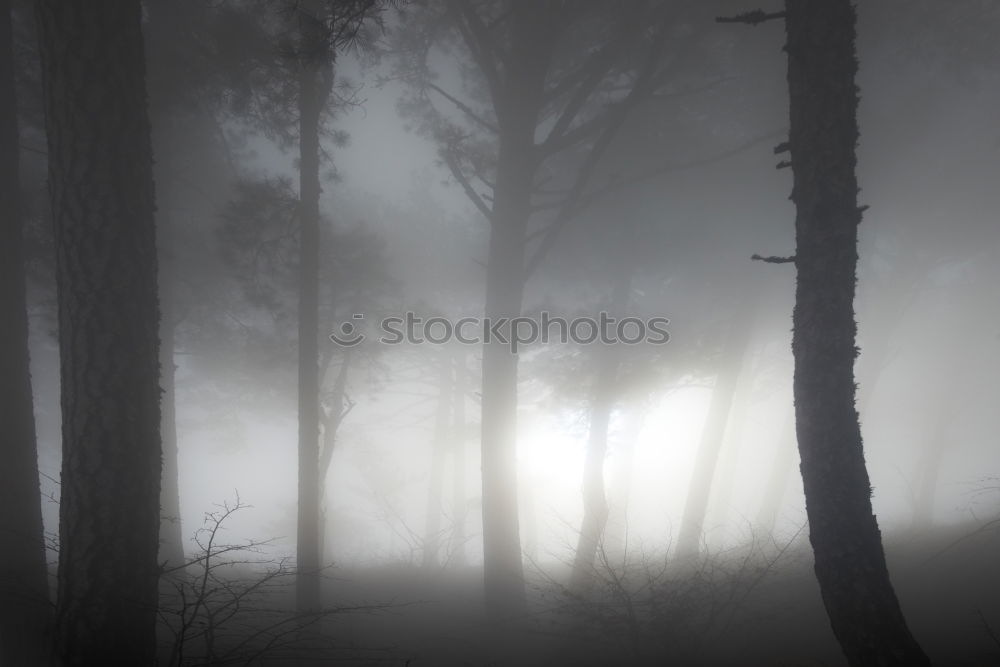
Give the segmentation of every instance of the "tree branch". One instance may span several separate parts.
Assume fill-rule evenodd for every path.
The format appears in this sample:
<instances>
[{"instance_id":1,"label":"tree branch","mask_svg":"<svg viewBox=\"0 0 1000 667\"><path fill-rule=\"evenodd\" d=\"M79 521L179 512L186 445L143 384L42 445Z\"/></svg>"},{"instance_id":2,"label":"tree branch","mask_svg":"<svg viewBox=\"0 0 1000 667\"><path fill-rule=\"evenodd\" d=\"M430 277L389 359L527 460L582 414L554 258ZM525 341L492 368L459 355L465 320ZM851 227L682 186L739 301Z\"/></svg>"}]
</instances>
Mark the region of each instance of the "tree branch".
<instances>
[{"instance_id":1,"label":"tree branch","mask_svg":"<svg viewBox=\"0 0 1000 667\"><path fill-rule=\"evenodd\" d=\"M467 196L480 212L488 221L492 222L492 210L475 190L461 169L452 151L448 148L444 148L441 152L442 158L456 180L460 185Z\"/></svg>"},{"instance_id":2,"label":"tree branch","mask_svg":"<svg viewBox=\"0 0 1000 667\"><path fill-rule=\"evenodd\" d=\"M426 86L439 94L468 116L472 120L477 124L495 134L499 134L499 129L492 123L480 116L470 107L435 84L427 82Z\"/></svg>"},{"instance_id":3,"label":"tree branch","mask_svg":"<svg viewBox=\"0 0 1000 667\"><path fill-rule=\"evenodd\" d=\"M731 17L716 17L715 21L718 23L741 23L755 26L770 20L782 19L786 16L785 12L779 12L767 13L762 10L755 10Z\"/></svg>"},{"instance_id":4,"label":"tree branch","mask_svg":"<svg viewBox=\"0 0 1000 667\"><path fill-rule=\"evenodd\" d=\"M461 0L448 0L448 8L474 60L487 81L494 107L497 111L499 123L503 123L499 103L502 98L502 86L499 74L497 50L487 28L469 2Z\"/></svg>"},{"instance_id":5,"label":"tree branch","mask_svg":"<svg viewBox=\"0 0 1000 667\"><path fill-rule=\"evenodd\" d=\"M756 253L751 256L751 260L755 261L759 261L767 263L779 264L790 263L795 263L796 259L794 255L786 257L778 256L762 256Z\"/></svg>"}]
</instances>

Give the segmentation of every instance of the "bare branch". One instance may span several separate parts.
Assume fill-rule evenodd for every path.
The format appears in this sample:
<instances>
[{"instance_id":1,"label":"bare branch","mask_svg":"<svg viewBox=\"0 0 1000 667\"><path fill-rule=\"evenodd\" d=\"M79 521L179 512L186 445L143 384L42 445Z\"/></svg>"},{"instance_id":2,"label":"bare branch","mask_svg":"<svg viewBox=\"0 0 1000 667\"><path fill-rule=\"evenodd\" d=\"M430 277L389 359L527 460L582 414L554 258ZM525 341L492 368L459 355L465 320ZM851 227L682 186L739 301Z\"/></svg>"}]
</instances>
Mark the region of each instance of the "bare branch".
<instances>
[{"instance_id":1,"label":"bare branch","mask_svg":"<svg viewBox=\"0 0 1000 667\"><path fill-rule=\"evenodd\" d=\"M474 7L468 2L460 0L448 0L448 8L474 60L487 81L493 103L499 114L500 110L498 103L502 96L502 87L499 73L498 60L502 60L487 27L476 13Z\"/></svg>"},{"instance_id":2,"label":"bare branch","mask_svg":"<svg viewBox=\"0 0 1000 667\"><path fill-rule=\"evenodd\" d=\"M499 134L499 130L496 125L481 117L470 107L435 84L427 82L426 86L439 94L468 116L472 120L477 124L495 134Z\"/></svg>"},{"instance_id":3,"label":"bare branch","mask_svg":"<svg viewBox=\"0 0 1000 667\"><path fill-rule=\"evenodd\" d=\"M796 259L795 255L786 257L778 256L762 256L756 253L751 256L751 260L774 264L795 263Z\"/></svg>"},{"instance_id":4,"label":"bare branch","mask_svg":"<svg viewBox=\"0 0 1000 667\"><path fill-rule=\"evenodd\" d=\"M714 20L718 23L739 23L748 24L754 27L762 23L767 21L785 18L785 12L779 12L767 13L762 10L755 10L731 17L718 17Z\"/></svg>"},{"instance_id":5,"label":"bare branch","mask_svg":"<svg viewBox=\"0 0 1000 667\"><path fill-rule=\"evenodd\" d=\"M488 221L492 221L492 211L479 194L474 189L461 169L452 151L446 148L441 151L442 157L455 179L461 186L467 196L480 212Z\"/></svg>"}]
</instances>

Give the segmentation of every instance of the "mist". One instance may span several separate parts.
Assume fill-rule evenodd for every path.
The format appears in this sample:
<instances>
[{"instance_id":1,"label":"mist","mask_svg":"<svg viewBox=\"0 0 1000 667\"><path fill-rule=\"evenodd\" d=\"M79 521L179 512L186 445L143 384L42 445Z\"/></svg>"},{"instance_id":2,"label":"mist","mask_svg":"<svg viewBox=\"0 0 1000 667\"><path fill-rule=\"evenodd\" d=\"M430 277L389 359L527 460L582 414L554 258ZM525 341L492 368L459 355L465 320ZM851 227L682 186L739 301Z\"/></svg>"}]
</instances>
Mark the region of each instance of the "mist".
<instances>
[{"instance_id":1,"label":"mist","mask_svg":"<svg viewBox=\"0 0 1000 667\"><path fill-rule=\"evenodd\" d=\"M3 193L4 447L11 463L0 477L0 663L14 665L730 665L1000 665L1000 465L997 369L1000 365L1000 142L999 13L988 3L746 3L312 0L297 2L162 0L81 5L13 0L2 6Z\"/></svg>"}]
</instances>

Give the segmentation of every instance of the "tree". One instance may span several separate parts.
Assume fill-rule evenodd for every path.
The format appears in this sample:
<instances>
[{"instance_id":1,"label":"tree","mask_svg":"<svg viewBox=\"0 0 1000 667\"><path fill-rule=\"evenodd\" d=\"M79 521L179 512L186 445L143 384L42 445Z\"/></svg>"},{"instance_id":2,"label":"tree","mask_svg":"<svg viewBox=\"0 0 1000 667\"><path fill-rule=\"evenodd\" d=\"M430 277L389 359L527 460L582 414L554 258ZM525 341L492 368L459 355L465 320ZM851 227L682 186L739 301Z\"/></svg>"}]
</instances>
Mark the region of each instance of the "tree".
<instances>
[{"instance_id":1,"label":"tree","mask_svg":"<svg viewBox=\"0 0 1000 667\"><path fill-rule=\"evenodd\" d=\"M796 207L796 287L793 320L794 391L796 427L816 575L833 630L851 666L931 664L910 633L889 578L878 525L872 512L871 492L855 403L854 360L856 356L854 306L857 260L857 234L862 212L858 206L855 149L858 140L855 35L855 10L850 0L816 3L803 0L785 0L790 108L789 147L793 172L792 199Z\"/></svg>"},{"instance_id":2,"label":"tree","mask_svg":"<svg viewBox=\"0 0 1000 667\"><path fill-rule=\"evenodd\" d=\"M526 282L571 220L593 200L598 178L611 179L598 168L630 113L670 77L676 63L661 67L670 37L670 3L630 3L625 11L598 3L565 3L522 0L429 3L425 22L412 29L399 72L415 89L403 106L438 144L442 161L490 227L486 267L485 319L495 323L521 316ZM518 513L516 444L518 356L496 337L483 345L481 438L483 502L484 586L487 612L493 619L517 616L524 610L525 600ZM457 64L464 86L462 99L442 87L428 62L436 46L463 51ZM531 229L539 211L555 211L542 226ZM435 108L433 99L452 106L449 114ZM680 38L676 52L684 53L691 40Z\"/></svg>"},{"instance_id":3,"label":"tree","mask_svg":"<svg viewBox=\"0 0 1000 667\"><path fill-rule=\"evenodd\" d=\"M746 359L752 336L752 296L747 295L747 299L726 324L726 333L718 364L718 370L713 388L709 411L696 458L694 471L685 504L682 522L678 537L677 556L683 559L690 559L698 555L702 542L704 524L708 511L712 488L718 462L741 374L745 373Z\"/></svg>"},{"instance_id":4,"label":"tree","mask_svg":"<svg viewBox=\"0 0 1000 667\"><path fill-rule=\"evenodd\" d=\"M298 108L299 116L299 255L298 350L299 354L298 389L299 445L298 499L296 600L299 612L315 612L321 607L320 572L321 548L318 531L319 514L319 429L320 425L318 347L319 323L319 197L320 116L333 87L333 53L326 45L325 25L326 17L321 3L313 2L300 5L298 15L300 45L299 50Z\"/></svg>"},{"instance_id":5,"label":"tree","mask_svg":"<svg viewBox=\"0 0 1000 667\"><path fill-rule=\"evenodd\" d=\"M8 101L0 105L0 216L0 316L4 324L0 332L0 429L4 439L4 462L0 469L0 536L5 546L0 555L0 662L7 664L36 664L41 662L50 615L48 603L48 580L38 477L35 428L29 358L22 220L19 189L19 137L13 51L13 34L10 1L0 2L0 95Z\"/></svg>"},{"instance_id":6,"label":"tree","mask_svg":"<svg viewBox=\"0 0 1000 667\"><path fill-rule=\"evenodd\" d=\"M37 5L48 144L50 193L56 242L63 443L58 590L56 616L58 652L66 665L146 665L155 661L160 468L157 273L150 132L146 108L145 72L140 2L110 1L82 4L40 0Z\"/></svg>"}]
</instances>

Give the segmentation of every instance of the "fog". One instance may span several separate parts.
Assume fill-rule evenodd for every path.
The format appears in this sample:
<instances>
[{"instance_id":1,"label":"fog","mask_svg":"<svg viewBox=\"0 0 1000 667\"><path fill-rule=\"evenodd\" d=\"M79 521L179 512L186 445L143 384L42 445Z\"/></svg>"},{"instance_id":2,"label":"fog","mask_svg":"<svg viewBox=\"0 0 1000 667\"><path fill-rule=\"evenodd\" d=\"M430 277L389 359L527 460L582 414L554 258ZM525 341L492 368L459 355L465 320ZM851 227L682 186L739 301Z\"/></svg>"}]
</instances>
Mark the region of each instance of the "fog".
<instances>
[{"instance_id":1,"label":"fog","mask_svg":"<svg viewBox=\"0 0 1000 667\"><path fill-rule=\"evenodd\" d=\"M249 664L312 664L309 659L397 665L854 664L839 648L817 586L796 433L792 338L796 270L796 209L788 160L789 103L784 21L717 23L714 18L753 9L734 3L634 3L648 25L622 44L589 95L573 101L574 69L617 37L611 3L564 7L559 39L542 49L550 19L540 8L505 17L518 3L432 3L388 7L367 38L335 52L333 91L320 119L318 291L320 586L323 609L342 609L314 627L325 641L239 659ZM872 501L895 590L910 630L937 665L988 665L1000 661L998 366L1000 362L1000 187L1000 54L993 40L1000 14L984 3L891 2L858 6L858 204L865 208L858 232L856 400ZM286 558L291 574L301 540L300 489L300 459L300 154L294 68L266 70L291 24L275 3L180 3L168 20L152 1L144 20L160 265L161 345L172 344L173 388L161 383L175 408L178 517L162 502L160 561L196 577L219 508L234 508L217 541L234 546L232 578L252 581ZM54 592L59 539L62 457L57 296L43 157L24 148L45 146L44 117L32 108L34 80L26 73L21 85L21 186L26 216L31 368L43 517ZM533 153L516 166L518 107L497 99L472 36L455 28L464 12L480 12L504 54L500 78L514 82L524 53L545 52L539 86L552 89L528 121ZM503 229L521 175L528 189L519 240L504 246ZM511 588L509 549L517 555L527 602L520 607L490 591ZM640 333L632 344L600 340L601 314L631 323L611 333ZM501 342L483 343L492 317L523 317ZM228 664L174 653L161 626L161 664ZM255 604L292 609L292 583ZM595 134L565 137L607 114ZM531 81L509 95L533 104ZM31 50L20 55L24 72L36 72ZM164 481L173 472L164 435ZM641 73L657 52L650 85ZM581 107L559 130L569 104Z\"/></svg>"}]
</instances>

